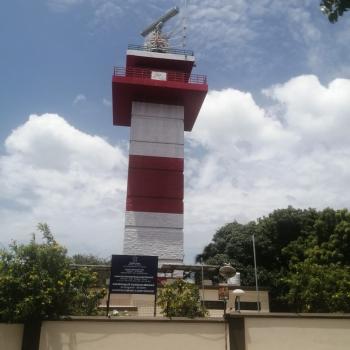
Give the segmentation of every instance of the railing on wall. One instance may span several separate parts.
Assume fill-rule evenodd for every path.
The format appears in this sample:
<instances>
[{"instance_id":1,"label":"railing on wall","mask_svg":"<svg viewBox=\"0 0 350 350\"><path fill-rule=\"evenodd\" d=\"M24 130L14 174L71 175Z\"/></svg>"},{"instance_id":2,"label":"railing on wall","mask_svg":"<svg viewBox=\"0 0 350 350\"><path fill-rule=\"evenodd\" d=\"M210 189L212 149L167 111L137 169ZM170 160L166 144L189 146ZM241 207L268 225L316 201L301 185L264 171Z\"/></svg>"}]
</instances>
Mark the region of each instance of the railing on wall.
<instances>
[{"instance_id":1,"label":"railing on wall","mask_svg":"<svg viewBox=\"0 0 350 350\"><path fill-rule=\"evenodd\" d=\"M125 77L147 80L160 80L193 84L207 84L207 78L205 75L189 74L179 72L171 71L157 71L149 69L130 67L114 67L114 76Z\"/></svg>"},{"instance_id":2,"label":"railing on wall","mask_svg":"<svg viewBox=\"0 0 350 350\"><path fill-rule=\"evenodd\" d=\"M176 54L188 56L194 56L194 52L191 50L180 49L172 48L168 48L156 49L152 47L149 47L141 45L135 45L132 44L128 45L128 50L134 50L152 52L167 53L172 54Z\"/></svg>"}]
</instances>

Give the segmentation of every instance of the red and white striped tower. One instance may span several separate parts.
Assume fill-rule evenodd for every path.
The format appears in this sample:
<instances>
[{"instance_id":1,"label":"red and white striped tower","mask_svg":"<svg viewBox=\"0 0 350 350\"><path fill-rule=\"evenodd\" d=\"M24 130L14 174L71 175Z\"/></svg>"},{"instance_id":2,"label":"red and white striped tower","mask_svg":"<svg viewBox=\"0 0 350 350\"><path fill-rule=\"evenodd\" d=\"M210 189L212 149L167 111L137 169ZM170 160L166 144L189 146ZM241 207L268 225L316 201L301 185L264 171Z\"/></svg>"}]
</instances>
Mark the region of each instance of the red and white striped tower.
<instances>
[{"instance_id":1,"label":"red and white striped tower","mask_svg":"<svg viewBox=\"0 0 350 350\"><path fill-rule=\"evenodd\" d=\"M113 123L117 125L130 126L130 146L124 240L124 254L134 255L157 255L161 263L183 263L183 247L184 149L184 131L191 131L208 89L206 76L190 74L195 62L193 51L168 49L164 52L157 52L144 46L128 46L125 68L115 68L112 80L113 100Z\"/></svg>"}]
</instances>

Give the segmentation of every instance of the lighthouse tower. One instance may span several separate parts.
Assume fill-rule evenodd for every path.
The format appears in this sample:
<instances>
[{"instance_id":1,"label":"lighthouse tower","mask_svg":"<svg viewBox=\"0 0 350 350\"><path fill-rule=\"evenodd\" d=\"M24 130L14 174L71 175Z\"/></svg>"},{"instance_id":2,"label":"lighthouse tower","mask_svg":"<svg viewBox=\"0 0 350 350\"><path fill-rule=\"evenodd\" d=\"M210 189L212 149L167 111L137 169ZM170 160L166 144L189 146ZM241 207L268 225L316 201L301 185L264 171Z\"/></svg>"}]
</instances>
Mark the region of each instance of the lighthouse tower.
<instances>
[{"instance_id":1,"label":"lighthouse tower","mask_svg":"<svg viewBox=\"0 0 350 350\"><path fill-rule=\"evenodd\" d=\"M195 61L193 51L169 48L167 40L161 33L162 25L178 10L174 7L141 34L149 36L149 42L142 46L129 45L126 55L126 67L115 67L112 79L113 107L113 124L130 127L130 141L124 242L123 253L130 255L149 255L158 256L160 263L182 263L184 255L183 245L184 153L184 131L191 131L208 89L206 76L191 74Z\"/></svg>"}]
</instances>

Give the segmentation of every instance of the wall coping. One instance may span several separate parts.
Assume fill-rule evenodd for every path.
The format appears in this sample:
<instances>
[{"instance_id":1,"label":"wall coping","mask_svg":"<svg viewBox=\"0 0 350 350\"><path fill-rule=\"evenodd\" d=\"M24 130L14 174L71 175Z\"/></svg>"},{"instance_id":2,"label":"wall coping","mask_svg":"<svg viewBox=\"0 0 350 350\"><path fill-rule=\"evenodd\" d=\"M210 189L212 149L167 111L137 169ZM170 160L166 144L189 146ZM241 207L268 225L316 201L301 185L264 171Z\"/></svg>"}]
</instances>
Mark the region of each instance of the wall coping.
<instances>
[{"instance_id":1,"label":"wall coping","mask_svg":"<svg viewBox=\"0 0 350 350\"><path fill-rule=\"evenodd\" d=\"M226 319L235 318L273 318L298 318L313 319L317 318L318 319L350 319L350 313L279 313L257 312L240 312L242 313L235 312L231 312L226 315Z\"/></svg>"},{"instance_id":2,"label":"wall coping","mask_svg":"<svg viewBox=\"0 0 350 350\"><path fill-rule=\"evenodd\" d=\"M256 291L256 287L254 286L244 286L232 285L228 285L228 289L231 290L237 289L241 289L245 291ZM204 285L204 290L216 290L221 286L218 284L216 285ZM260 287L259 285L259 291L264 292L269 292L269 288L267 287ZM200 289L203 287L199 284L196 286Z\"/></svg>"},{"instance_id":3,"label":"wall coping","mask_svg":"<svg viewBox=\"0 0 350 350\"><path fill-rule=\"evenodd\" d=\"M65 321L69 322L73 321L90 322L151 322L184 323L224 323L225 319L220 317L210 318L194 318L194 319L179 317L170 318L162 317L146 317L124 316L113 316L109 317L103 316L71 316L69 317L63 317L59 319L55 320L45 320L42 322L50 322Z\"/></svg>"},{"instance_id":4,"label":"wall coping","mask_svg":"<svg viewBox=\"0 0 350 350\"><path fill-rule=\"evenodd\" d=\"M200 318L194 318L194 319L178 317L171 318L161 317L146 317L124 316L113 316L109 317L103 316L78 316L62 317L56 320L44 320L41 322L50 322L65 321L70 322L74 321L89 322L156 322L179 323L225 323L228 319L261 318L283 318L326 319L350 319L350 313L279 313L257 312L231 312L226 314L225 318L220 317ZM13 325L21 325L21 323L8 323L0 322L0 324Z\"/></svg>"}]
</instances>

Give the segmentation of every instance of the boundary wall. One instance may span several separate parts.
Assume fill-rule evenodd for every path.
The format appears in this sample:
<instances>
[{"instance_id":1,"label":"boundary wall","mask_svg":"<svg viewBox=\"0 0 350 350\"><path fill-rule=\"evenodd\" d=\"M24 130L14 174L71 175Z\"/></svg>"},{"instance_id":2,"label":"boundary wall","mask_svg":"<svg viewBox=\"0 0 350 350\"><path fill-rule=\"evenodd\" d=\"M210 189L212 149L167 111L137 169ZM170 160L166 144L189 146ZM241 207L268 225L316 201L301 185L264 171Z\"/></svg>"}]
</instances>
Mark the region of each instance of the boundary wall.
<instances>
[{"instance_id":1,"label":"boundary wall","mask_svg":"<svg viewBox=\"0 0 350 350\"><path fill-rule=\"evenodd\" d=\"M6 324L0 323L0 350L21 350L23 333L23 325L19 324Z\"/></svg>"},{"instance_id":2,"label":"boundary wall","mask_svg":"<svg viewBox=\"0 0 350 350\"><path fill-rule=\"evenodd\" d=\"M221 318L213 319L185 319L181 318L169 319L159 317L155 318L117 317L109 319L102 317L74 317L68 320L56 321L44 321L41 325L40 341L32 342L33 334L29 328L25 331L23 325L15 324L0 324L0 350L113 350L117 349L168 350L207 350L298 350L302 349L313 350L348 350L350 345L350 314L293 314L271 313L232 313L226 315L226 319ZM22 340L27 338L22 334L31 333L22 346Z\"/></svg>"},{"instance_id":3,"label":"boundary wall","mask_svg":"<svg viewBox=\"0 0 350 350\"><path fill-rule=\"evenodd\" d=\"M229 323L230 335L230 350L327 350L350 350L350 314L304 314L260 313L238 314L231 313L227 318Z\"/></svg>"},{"instance_id":4,"label":"boundary wall","mask_svg":"<svg viewBox=\"0 0 350 350\"><path fill-rule=\"evenodd\" d=\"M226 323L223 319L217 320L197 320L179 319L175 320L161 319L136 319L118 318L109 321L105 319L95 320L53 321L43 322L42 326L39 350L97 350L101 349L105 350L126 349L159 350L177 350L181 349L192 350L221 350L225 349L225 329Z\"/></svg>"}]
</instances>

